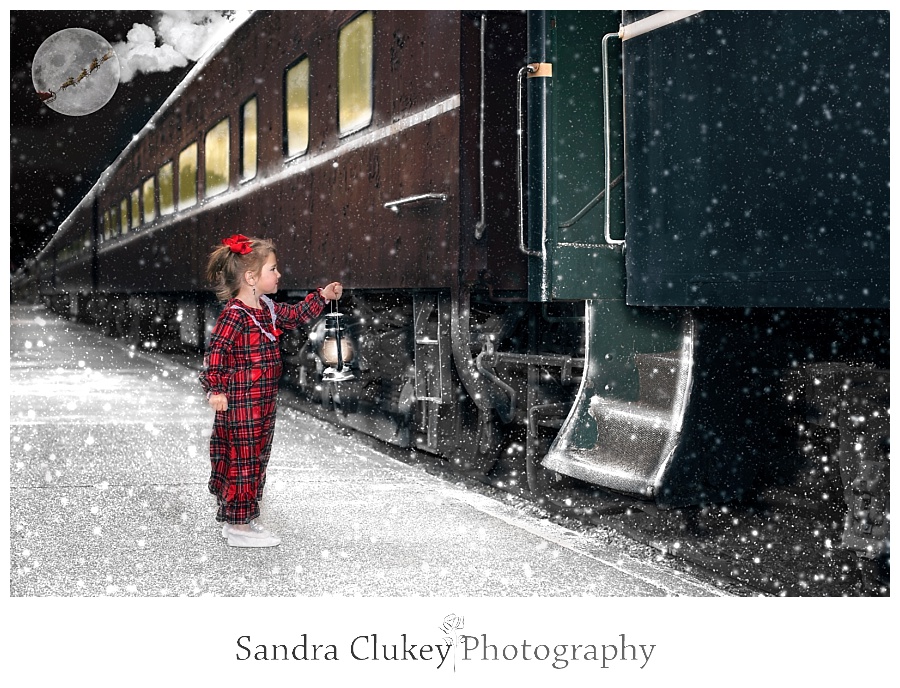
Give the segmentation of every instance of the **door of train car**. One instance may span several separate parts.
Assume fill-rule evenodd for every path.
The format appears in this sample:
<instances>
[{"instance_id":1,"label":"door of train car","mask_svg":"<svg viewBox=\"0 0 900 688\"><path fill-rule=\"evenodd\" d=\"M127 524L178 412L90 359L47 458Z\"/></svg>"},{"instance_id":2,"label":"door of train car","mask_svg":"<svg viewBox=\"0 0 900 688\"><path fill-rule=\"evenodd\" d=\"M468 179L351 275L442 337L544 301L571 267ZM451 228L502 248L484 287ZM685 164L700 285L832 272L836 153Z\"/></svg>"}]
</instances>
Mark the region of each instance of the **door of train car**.
<instances>
[{"instance_id":1,"label":"door of train car","mask_svg":"<svg viewBox=\"0 0 900 688\"><path fill-rule=\"evenodd\" d=\"M611 47L614 55L609 61L608 98L604 99L603 36L619 29L619 11L533 11L528 14L528 65L519 71L520 94L525 93L519 114L527 136L522 192L526 198L528 225L522 228L522 249L529 255L529 297L531 301L624 299L624 271L623 266L624 202L620 60L618 44Z\"/></svg>"},{"instance_id":2,"label":"door of train car","mask_svg":"<svg viewBox=\"0 0 900 688\"><path fill-rule=\"evenodd\" d=\"M356 271L374 270L373 278L394 289L441 289L455 278L454 262L443 259L459 253L458 207L459 199L457 167L459 156L459 17L453 12L422 12L382 11L374 15L375 118L382 118L380 152L374 145L369 148L377 158L368 173L376 197L370 217L377 232L372 246L360 247ZM421 37L443 36L443 41L429 41Z\"/></svg>"},{"instance_id":3,"label":"door of train car","mask_svg":"<svg viewBox=\"0 0 900 688\"><path fill-rule=\"evenodd\" d=\"M528 299L544 303L582 303L589 323L585 336L585 353L593 384L616 398L629 399L638 395L639 376L634 352L653 354L677 350L681 326L678 314L635 309L626 307L625 246L625 164L621 42L617 40L621 11L572 10L528 12L528 65L519 72L524 99L519 116L526 122L522 190L526 200L527 225L522 227L521 248L528 256ZM586 428L585 445L595 441L593 425Z\"/></svg>"},{"instance_id":4,"label":"door of train car","mask_svg":"<svg viewBox=\"0 0 900 688\"><path fill-rule=\"evenodd\" d=\"M528 14L529 63L518 75L524 82L525 155L523 192L527 199L527 226L523 226L522 249L529 257L529 300L547 303L583 302L585 314L583 381L561 430L542 463L554 471L625 492L653 496L659 481L661 455L667 455L674 441L685 395L688 352L683 345L685 324L678 313L630 309L625 302L625 177L621 43L615 39L622 13L614 11L535 11ZM641 427L622 435L620 417L640 418ZM644 404L649 393L657 405Z\"/></svg>"}]
</instances>

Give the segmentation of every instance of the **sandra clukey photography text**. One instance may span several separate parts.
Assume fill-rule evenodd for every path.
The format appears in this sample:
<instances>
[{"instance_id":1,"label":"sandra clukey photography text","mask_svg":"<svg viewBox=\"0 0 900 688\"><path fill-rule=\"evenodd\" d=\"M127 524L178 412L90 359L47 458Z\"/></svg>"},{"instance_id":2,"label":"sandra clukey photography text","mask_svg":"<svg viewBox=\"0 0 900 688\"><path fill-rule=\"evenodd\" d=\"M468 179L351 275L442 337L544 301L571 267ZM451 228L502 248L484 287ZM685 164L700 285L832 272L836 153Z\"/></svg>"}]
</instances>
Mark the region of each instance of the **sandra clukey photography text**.
<instances>
[{"instance_id":1,"label":"sandra clukey photography text","mask_svg":"<svg viewBox=\"0 0 900 688\"><path fill-rule=\"evenodd\" d=\"M600 668L629 667L644 669L652 658L656 645L636 642L621 634L603 642L574 643L570 642L532 642L526 639L510 640L490 637L486 634L470 635L462 634L431 643L417 643L405 633L395 637L383 637L376 633L358 635L347 643L321 642L303 633L295 641L284 643L261 642L246 634L236 639L234 659L238 661L337 661L344 660L373 662L390 661L433 662L436 669L448 667L455 669L463 662L536 662L557 669L564 669L577 662L596 662Z\"/></svg>"}]
</instances>

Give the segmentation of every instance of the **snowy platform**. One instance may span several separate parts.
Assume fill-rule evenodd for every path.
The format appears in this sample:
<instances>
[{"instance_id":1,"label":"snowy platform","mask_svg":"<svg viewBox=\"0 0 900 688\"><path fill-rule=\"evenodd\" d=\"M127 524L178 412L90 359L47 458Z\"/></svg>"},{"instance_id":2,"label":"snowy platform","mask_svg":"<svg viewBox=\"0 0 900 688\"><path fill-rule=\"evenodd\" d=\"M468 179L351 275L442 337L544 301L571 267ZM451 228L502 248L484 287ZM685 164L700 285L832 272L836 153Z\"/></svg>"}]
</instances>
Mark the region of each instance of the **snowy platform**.
<instances>
[{"instance_id":1,"label":"snowy platform","mask_svg":"<svg viewBox=\"0 0 900 688\"><path fill-rule=\"evenodd\" d=\"M716 586L682 573L653 558L638 556L623 541L571 531L536 516L512 503L473 492L393 457L281 404L261 520L283 537L280 547L261 550L229 549L214 518L214 500L205 487L208 474L207 445L213 414L203 398L195 371L163 355L144 351L36 307L14 306L11 316L10 427L10 595L15 596L438 596L442 597L723 596Z\"/></svg>"}]
</instances>

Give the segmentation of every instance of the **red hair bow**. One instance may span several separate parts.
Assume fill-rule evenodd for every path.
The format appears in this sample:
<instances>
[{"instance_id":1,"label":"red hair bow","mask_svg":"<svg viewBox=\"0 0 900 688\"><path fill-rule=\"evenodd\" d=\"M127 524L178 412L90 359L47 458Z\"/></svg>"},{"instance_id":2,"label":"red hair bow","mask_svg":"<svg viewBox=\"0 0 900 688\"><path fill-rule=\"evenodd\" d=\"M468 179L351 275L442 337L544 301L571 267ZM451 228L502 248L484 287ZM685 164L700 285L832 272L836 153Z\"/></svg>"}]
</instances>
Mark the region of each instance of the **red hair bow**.
<instances>
[{"instance_id":1,"label":"red hair bow","mask_svg":"<svg viewBox=\"0 0 900 688\"><path fill-rule=\"evenodd\" d=\"M229 247L232 252L244 255L252 252L252 248L250 244L250 240L245 236L240 234L236 234L222 240L222 244Z\"/></svg>"}]
</instances>

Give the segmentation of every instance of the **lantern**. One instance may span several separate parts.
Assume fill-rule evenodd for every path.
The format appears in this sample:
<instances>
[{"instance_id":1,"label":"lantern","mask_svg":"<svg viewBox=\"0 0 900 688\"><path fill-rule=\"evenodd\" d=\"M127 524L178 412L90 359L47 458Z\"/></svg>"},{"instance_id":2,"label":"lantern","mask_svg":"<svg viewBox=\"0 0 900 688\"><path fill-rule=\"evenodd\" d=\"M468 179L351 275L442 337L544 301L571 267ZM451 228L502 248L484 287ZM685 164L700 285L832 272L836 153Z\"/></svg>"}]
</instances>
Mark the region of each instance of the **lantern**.
<instances>
[{"instance_id":1,"label":"lantern","mask_svg":"<svg viewBox=\"0 0 900 688\"><path fill-rule=\"evenodd\" d=\"M355 354L353 346L349 338L345 336L343 325L343 314L333 310L325 316L325 334L320 351L320 355L326 367L323 373L323 380L337 382L355 378L349 368L349 364L353 361ZM334 310L334 301L331 306Z\"/></svg>"}]
</instances>

